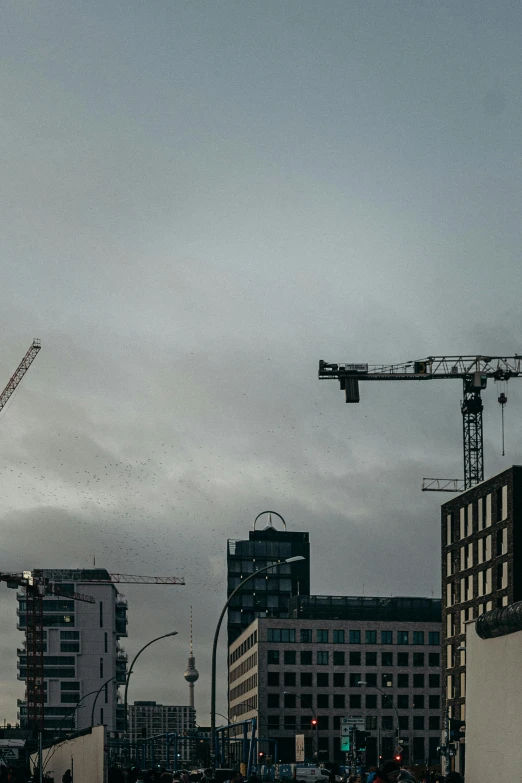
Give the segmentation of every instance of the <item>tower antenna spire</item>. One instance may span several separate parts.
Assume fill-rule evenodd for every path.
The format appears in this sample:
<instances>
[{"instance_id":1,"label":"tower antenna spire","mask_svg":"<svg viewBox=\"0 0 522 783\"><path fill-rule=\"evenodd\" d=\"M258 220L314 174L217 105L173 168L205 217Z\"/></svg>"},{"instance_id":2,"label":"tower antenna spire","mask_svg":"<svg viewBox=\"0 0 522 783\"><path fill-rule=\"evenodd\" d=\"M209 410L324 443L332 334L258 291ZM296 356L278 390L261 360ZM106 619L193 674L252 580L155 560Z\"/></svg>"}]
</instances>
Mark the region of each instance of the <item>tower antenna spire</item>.
<instances>
[{"instance_id":1,"label":"tower antenna spire","mask_svg":"<svg viewBox=\"0 0 522 783\"><path fill-rule=\"evenodd\" d=\"M189 642L190 646L189 651L188 666L184 673L184 678L189 684L189 706L194 709L194 684L199 678L199 673L195 666L195 659L193 651L193 632L192 609L192 605L190 608L190 631Z\"/></svg>"}]
</instances>

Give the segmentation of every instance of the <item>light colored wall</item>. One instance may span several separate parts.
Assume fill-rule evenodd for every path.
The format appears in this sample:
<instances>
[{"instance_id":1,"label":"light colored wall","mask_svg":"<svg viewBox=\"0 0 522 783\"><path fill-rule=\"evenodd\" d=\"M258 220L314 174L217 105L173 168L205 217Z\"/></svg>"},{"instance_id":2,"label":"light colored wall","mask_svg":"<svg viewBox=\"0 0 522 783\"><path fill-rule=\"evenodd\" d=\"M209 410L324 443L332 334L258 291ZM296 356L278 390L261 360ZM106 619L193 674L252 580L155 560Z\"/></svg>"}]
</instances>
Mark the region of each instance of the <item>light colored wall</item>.
<instances>
[{"instance_id":1,"label":"light colored wall","mask_svg":"<svg viewBox=\"0 0 522 783\"><path fill-rule=\"evenodd\" d=\"M468 623L467 628L466 646L467 670L466 695L466 783L482 783L489 780L519 780L522 761L522 744L520 740L520 728L522 721L522 631L492 639L483 640L476 634L475 623Z\"/></svg>"},{"instance_id":2,"label":"light colored wall","mask_svg":"<svg viewBox=\"0 0 522 783\"><path fill-rule=\"evenodd\" d=\"M88 734L66 741L44 750L43 754L44 762L44 773L49 772L55 783L60 783L63 775L67 769L71 769L73 773L73 783L104 783L105 777L105 727L97 726ZM31 759L32 768L37 761L37 754L32 754Z\"/></svg>"}]
</instances>

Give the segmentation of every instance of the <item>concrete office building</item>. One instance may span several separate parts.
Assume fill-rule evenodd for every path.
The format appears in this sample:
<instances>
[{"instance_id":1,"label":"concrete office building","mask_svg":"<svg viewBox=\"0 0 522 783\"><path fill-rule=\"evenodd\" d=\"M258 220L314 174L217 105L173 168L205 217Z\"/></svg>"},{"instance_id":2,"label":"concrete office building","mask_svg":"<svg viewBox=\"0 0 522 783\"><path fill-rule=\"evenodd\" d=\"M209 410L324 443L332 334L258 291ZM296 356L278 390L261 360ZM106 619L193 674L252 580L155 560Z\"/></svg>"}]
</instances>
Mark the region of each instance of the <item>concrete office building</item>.
<instances>
[{"instance_id":1,"label":"concrete office building","mask_svg":"<svg viewBox=\"0 0 522 783\"><path fill-rule=\"evenodd\" d=\"M196 713L194 708L190 706L178 706L158 704L154 701L135 701L133 705L128 706L130 742L133 743L139 740L168 733L177 734L178 738L177 742L171 741L169 757L167 759L167 748L164 741L158 742L155 748L155 762L169 768L178 768L179 764L185 764L192 760L195 751L190 740L187 735L196 730ZM176 760L174 757L174 753L179 754Z\"/></svg>"},{"instance_id":2,"label":"concrete office building","mask_svg":"<svg viewBox=\"0 0 522 783\"><path fill-rule=\"evenodd\" d=\"M299 594L308 595L310 591L310 558L309 535L304 532L290 532L286 530L276 530L271 523L271 514L276 512L265 512L270 515L268 526L264 529L250 531L248 540L227 540L227 553L228 595L239 585L242 579L271 562L276 562L295 556L303 556L305 560L292 565L286 564L251 581L234 598L229 609L227 621L228 643L232 643L256 617L288 617L288 607L291 596Z\"/></svg>"},{"instance_id":3,"label":"concrete office building","mask_svg":"<svg viewBox=\"0 0 522 783\"><path fill-rule=\"evenodd\" d=\"M82 697L98 689L111 678L115 678L102 689L96 704L94 724L105 724L109 733L123 730L123 705L118 705L118 685L126 682L127 657L119 644L120 638L127 636L127 603L110 581L110 576L105 569L42 570L43 576L60 585L62 593L85 593L95 598L95 604L50 595L43 600L44 624L44 684L45 696L44 711L45 731L51 733L83 729L91 726L91 711L95 695L88 696L76 710L75 707ZM18 630L26 631L26 594L22 591L17 594L18 606ZM26 652L25 646L18 649L18 679L26 680ZM27 710L25 701L18 701L18 718L23 726L26 719ZM96 580L106 580L107 584L96 584Z\"/></svg>"},{"instance_id":4,"label":"concrete office building","mask_svg":"<svg viewBox=\"0 0 522 783\"><path fill-rule=\"evenodd\" d=\"M442 618L443 638L444 706L451 718L466 721L466 656L465 647L466 623L475 620L485 612L522 600L522 466L514 466L496 476L477 485L442 505ZM461 741L455 766L462 771L464 746Z\"/></svg>"},{"instance_id":5,"label":"concrete office building","mask_svg":"<svg viewBox=\"0 0 522 783\"><path fill-rule=\"evenodd\" d=\"M289 603L289 619L257 618L229 647L229 716L232 721L255 717L260 721L260 737L278 739L278 757L283 761L295 761L295 735L305 733L319 762L345 760L340 748L341 717L364 716L366 729L371 735L367 742L367 762L375 762L379 750L382 756L391 757L396 743L397 718L405 758L422 763L439 763L436 747L440 744L441 714L440 650L441 600L422 598L382 598L311 596L295 596ZM311 720L316 715L318 722L317 732L312 727Z\"/></svg>"}]
</instances>

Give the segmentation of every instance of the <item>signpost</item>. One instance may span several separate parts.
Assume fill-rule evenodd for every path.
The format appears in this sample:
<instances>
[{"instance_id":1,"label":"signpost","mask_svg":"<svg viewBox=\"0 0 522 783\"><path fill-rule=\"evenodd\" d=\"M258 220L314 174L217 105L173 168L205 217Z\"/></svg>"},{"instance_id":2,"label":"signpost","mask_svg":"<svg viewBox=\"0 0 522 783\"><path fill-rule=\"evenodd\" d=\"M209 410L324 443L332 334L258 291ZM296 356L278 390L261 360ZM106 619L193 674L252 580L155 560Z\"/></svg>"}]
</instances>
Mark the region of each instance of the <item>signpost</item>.
<instances>
[{"instance_id":1,"label":"signpost","mask_svg":"<svg viewBox=\"0 0 522 783\"><path fill-rule=\"evenodd\" d=\"M300 734L295 736L295 752L296 762L305 762L305 734Z\"/></svg>"}]
</instances>

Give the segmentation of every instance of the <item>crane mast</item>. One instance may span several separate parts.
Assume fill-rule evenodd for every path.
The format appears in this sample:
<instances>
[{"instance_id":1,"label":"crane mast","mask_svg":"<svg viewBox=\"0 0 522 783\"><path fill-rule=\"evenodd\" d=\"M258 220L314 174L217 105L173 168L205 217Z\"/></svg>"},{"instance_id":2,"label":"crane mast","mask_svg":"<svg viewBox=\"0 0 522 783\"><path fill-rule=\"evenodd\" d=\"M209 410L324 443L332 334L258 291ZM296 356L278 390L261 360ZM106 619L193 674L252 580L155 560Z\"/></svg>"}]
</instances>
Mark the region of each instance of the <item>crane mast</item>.
<instances>
[{"instance_id":1,"label":"crane mast","mask_svg":"<svg viewBox=\"0 0 522 783\"><path fill-rule=\"evenodd\" d=\"M452 479L424 479L423 491L459 491L469 488L484 480L483 437L483 405L481 393L486 387L488 379L507 383L508 379L522 376L522 356L516 355L507 357L478 355L474 356L439 356L393 365L376 365L348 363L332 364L319 360L319 379L337 379L348 403L360 402L359 381L388 381L461 379L463 384L463 397L461 401L461 411L463 419L463 446L464 480ZM502 393L498 399L503 408L508 398Z\"/></svg>"},{"instance_id":2,"label":"crane mast","mask_svg":"<svg viewBox=\"0 0 522 783\"><path fill-rule=\"evenodd\" d=\"M22 380L41 348L41 343L39 339L34 339L33 342L3 391L0 395L0 411L4 408L10 398Z\"/></svg>"}]
</instances>

